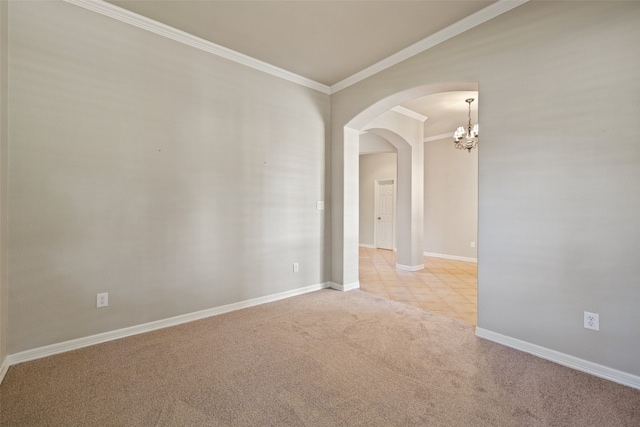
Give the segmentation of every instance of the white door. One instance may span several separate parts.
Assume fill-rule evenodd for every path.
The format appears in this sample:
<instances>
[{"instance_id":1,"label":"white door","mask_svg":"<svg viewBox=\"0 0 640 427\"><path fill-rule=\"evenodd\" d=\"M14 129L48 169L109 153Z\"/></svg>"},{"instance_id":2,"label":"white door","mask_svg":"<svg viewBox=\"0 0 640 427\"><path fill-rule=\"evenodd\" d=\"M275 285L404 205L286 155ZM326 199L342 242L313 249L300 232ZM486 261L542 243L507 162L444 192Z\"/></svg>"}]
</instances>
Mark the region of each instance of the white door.
<instances>
[{"instance_id":1,"label":"white door","mask_svg":"<svg viewBox=\"0 0 640 427\"><path fill-rule=\"evenodd\" d=\"M394 215L395 196L394 193L394 180L388 180L386 181L376 181L376 207L375 212L376 216L375 223L376 247L384 249L393 249Z\"/></svg>"}]
</instances>

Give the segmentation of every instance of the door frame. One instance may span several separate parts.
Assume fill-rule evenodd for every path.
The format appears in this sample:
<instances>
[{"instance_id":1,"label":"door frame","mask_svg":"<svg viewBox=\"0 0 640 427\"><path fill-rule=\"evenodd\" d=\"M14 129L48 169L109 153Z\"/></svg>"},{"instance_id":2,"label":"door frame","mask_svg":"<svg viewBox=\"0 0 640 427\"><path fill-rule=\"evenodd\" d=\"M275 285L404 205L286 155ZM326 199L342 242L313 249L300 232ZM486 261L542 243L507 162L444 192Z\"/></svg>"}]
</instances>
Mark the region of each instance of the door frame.
<instances>
[{"instance_id":1,"label":"door frame","mask_svg":"<svg viewBox=\"0 0 640 427\"><path fill-rule=\"evenodd\" d=\"M378 211L379 207L379 193L380 183L391 181L393 186L393 202L392 211L393 221L392 232L392 239L391 250L395 250L396 242L396 206L397 190L396 192L397 181L395 177L394 178L380 179L374 179L374 207L373 211L374 217L373 244L374 248L378 249L378 221L377 219L379 215Z\"/></svg>"}]
</instances>

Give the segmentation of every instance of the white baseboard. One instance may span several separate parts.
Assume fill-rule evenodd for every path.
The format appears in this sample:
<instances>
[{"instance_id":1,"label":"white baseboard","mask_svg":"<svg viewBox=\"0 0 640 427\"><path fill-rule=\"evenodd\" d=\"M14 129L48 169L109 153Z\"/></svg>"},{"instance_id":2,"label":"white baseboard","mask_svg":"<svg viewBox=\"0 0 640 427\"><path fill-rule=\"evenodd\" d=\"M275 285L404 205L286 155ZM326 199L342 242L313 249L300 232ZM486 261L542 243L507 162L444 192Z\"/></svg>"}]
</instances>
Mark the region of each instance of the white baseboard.
<instances>
[{"instance_id":1,"label":"white baseboard","mask_svg":"<svg viewBox=\"0 0 640 427\"><path fill-rule=\"evenodd\" d=\"M359 248L360 247L371 249L376 249L376 246L367 244L361 244L363 243L359 244Z\"/></svg>"},{"instance_id":2,"label":"white baseboard","mask_svg":"<svg viewBox=\"0 0 640 427\"><path fill-rule=\"evenodd\" d=\"M396 263L396 269L404 271L408 271L412 272L417 271L424 269L424 264L422 264L414 266L410 266L399 264Z\"/></svg>"},{"instance_id":3,"label":"white baseboard","mask_svg":"<svg viewBox=\"0 0 640 427\"><path fill-rule=\"evenodd\" d=\"M0 363L0 384L1 384L8 370L9 367L6 356Z\"/></svg>"},{"instance_id":4,"label":"white baseboard","mask_svg":"<svg viewBox=\"0 0 640 427\"><path fill-rule=\"evenodd\" d=\"M345 285L341 285L333 282L329 282L329 287L336 290L343 291L348 291L356 289L359 289L360 287L359 281L349 284Z\"/></svg>"},{"instance_id":5,"label":"white baseboard","mask_svg":"<svg viewBox=\"0 0 640 427\"><path fill-rule=\"evenodd\" d=\"M477 258L466 257L451 255L435 253L425 252L422 254L425 256L441 258L457 260L477 263L478 262Z\"/></svg>"},{"instance_id":6,"label":"white baseboard","mask_svg":"<svg viewBox=\"0 0 640 427\"><path fill-rule=\"evenodd\" d=\"M254 306L276 301L331 287L331 282L313 285L284 292L234 303L227 305L190 313L143 324L58 343L24 351L14 354L8 355L0 368L0 382L9 366L66 352L101 343L177 325L214 316Z\"/></svg>"},{"instance_id":7,"label":"white baseboard","mask_svg":"<svg viewBox=\"0 0 640 427\"><path fill-rule=\"evenodd\" d=\"M640 390L640 376L631 374L588 361L563 353L494 332L480 328L476 328L476 336L522 351L567 367L571 368L630 387Z\"/></svg>"}]
</instances>

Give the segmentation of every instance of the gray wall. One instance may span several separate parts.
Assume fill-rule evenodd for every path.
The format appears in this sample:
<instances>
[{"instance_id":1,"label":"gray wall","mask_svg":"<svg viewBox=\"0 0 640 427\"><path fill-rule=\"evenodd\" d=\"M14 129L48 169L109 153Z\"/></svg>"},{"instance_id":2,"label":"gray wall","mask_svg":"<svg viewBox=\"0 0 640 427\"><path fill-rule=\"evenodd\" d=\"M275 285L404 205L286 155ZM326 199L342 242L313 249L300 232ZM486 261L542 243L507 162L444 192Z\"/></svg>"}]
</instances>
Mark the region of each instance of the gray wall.
<instances>
[{"instance_id":1,"label":"gray wall","mask_svg":"<svg viewBox=\"0 0 640 427\"><path fill-rule=\"evenodd\" d=\"M55 2L10 2L9 7L9 217L10 298L8 348L10 354L45 345L329 281L327 211L316 210L316 201L327 199L327 136L329 96L132 27L70 4ZM97 292L109 292L109 308L95 309ZM300 273L292 273L292 262L300 263Z\"/></svg>"},{"instance_id":2,"label":"gray wall","mask_svg":"<svg viewBox=\"0 0 640 427\"><path fill-rule=\"evenodd\" d=\"M326 164L329 97L67 4L44 2L9 2L9 74L8 121L0 114L0 156L9 122L9 291L0 279L0 353L8 337L8 353L322 282L329 278L327 218L314 204L327 196L327 170L331 170L332 274L337 280L350 257L341 248L357 210L343 212L343 198L358 179L344 174L344 154L357 156L357 147L342 146L343 126L364 109L398 92L437 82L478 82L482 95L482 140L479 155L479 327L637 375L640 349L637 243L640 239L640 199L636 184L640 178L640 143L628 134L640 115L639 91L640 2L531 2L331 96L331 168ZM582 329L582 310L600 312L601 332ZM96 292L110 292L110 308L94 309ZM0 77L8 50L0 50ZM291 274L291 262L301 264L301 273ZM0 160L0 186L8 183L3 174ZM1 223L8 214L0 203Z\"/></svg>"},{"instance_id":3,"label":"gray wall","mask_svg":"<svg viewBox=\"0 0 640 427\"><path fill-rule=\"evenodd\" d=\"M477 258L477 248L470 248L470 241L477 241L477 191L478 185L477 172L478 149L470 153L455 150L451 141L447 139L424 143L424 181L424 252L445 255L468 258ZM374 237L374 186L375 180L396 179L396 155L387 153L361 155L359 159L359 187L360 201L359 218L360 244L375 246Z\"/></svg>"},{"instance_id":4,"label":"gray wall","mask_svg":"<svg viewBox=\"0 0 640 427\"><path fill-rule=\"evenodd\" d=\"M478 151L481 147L470 152L457 150L453 146L452 139L425 142L424 148L425 164L424 168L425 178L424 189L425 193L424 228L424 252L468 258L477 258L477 248L471 248L470 243L477 241L477 203L478 181Z\"/></svg>"},{"instance_id":5,"label":"gray wall","mask_svg":"<svg viewBox=\"0 0 640 427\"><path fill-rule=\"evenodd\" d=\"M632 135L640 110L636 94L640 93L640 25L640 2L530 2L359 83L331 95L332 134L332 190L334 223L350 217L350 177L343 172L352 148L343 144L344 126L365 109L394 94L434 82L478 82L482 99L482 140L479 154L479 301L478 327L639 376L640 332L638 243L640 239L640 195L636 184L640 179L640 143ZM332 275L338 281L350 256L341 247L342 228L333 229ZM600 333L582 327L584 310L600 313Z\"/></svg>"},{"instance_id":6,"label":"gray wall","mask_svg":"<svg viewBox=\"0 0 640 427\"><path fill-rule=\"evenodd\" d=\"M359 159L360 163L359 187L360 201L359 219L360 243L364 245L375 246L374 233L375 222L374 218L375 210L375 181L386 180L392 179L397 183L397 153L377 153L361 155Z\"/></svg>"},{"instance_id":7,"label":"gray wall","mask_svg":"<svg viewBox=\"0 0 640 427\"><path fill-rule=\"evenodd\" d=\"M8 2L1 1L0 6L0 370L7 354L8 320L8 299L7 262L8 258L7 219L7 164L8 130L7 96L8 88L8 19Z\"/></svg>"}]
</instances>

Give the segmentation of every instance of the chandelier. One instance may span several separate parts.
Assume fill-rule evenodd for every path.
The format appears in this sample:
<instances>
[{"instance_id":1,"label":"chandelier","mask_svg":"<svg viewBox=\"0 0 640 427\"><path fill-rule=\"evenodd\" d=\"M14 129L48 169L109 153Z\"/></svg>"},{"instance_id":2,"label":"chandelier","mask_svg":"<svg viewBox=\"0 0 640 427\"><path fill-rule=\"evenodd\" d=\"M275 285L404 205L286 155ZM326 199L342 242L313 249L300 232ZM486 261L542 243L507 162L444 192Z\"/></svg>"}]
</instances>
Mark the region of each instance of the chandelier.
<instances>
[{"instance_id":1,"label":"chandelier","mask_svg":"<svg viewBox=\"0 0 640 427\"><path fill-rule=\"evenodd\" d=\"M473 148L477 147L478 142L479 128L478 124L471 125L471 104L474 100L474 98L470 98L465 100L469 105L468 116L468 123L466 131L463 126L459 126L454 133L453 137L454 141L455 147L460 150L465 149L470 153Z\"/></svg>"}]
</instances>

